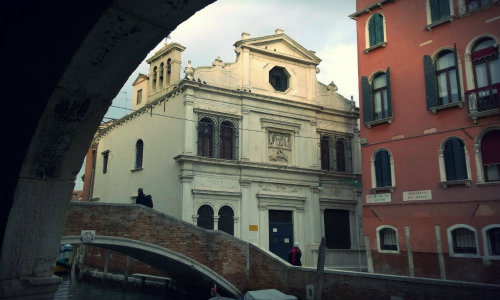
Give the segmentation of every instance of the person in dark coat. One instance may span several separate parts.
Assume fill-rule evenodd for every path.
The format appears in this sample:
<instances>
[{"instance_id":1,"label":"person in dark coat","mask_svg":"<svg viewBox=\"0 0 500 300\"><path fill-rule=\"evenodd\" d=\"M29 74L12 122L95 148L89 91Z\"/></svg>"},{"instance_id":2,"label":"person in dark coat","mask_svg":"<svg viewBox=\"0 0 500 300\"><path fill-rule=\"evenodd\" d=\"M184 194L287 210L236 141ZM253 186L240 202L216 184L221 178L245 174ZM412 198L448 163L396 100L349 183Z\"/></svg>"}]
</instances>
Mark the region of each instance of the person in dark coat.
<instances>
[{"instance_id":1,"label":"person in dark coat","mask_svg":"<svg viewBox=\"0 0 500 300\"><path fill-rule=\"evenodd\" d=\"M293 265L297 266L301 266L301 251L299 247L299 243L297 242L295 242L293 248L289 251L288 256L288 261Z\"/></svg>"},{"instance_id":2,"label":"person in dark coat","mask_svg":"<svg viewBox=\"0 0 500 300\"><path fill-rule=\"evenodd\" d=\"M139 204L146 206L148 206L147 203L146 195L143 192L143 188L139 188L138 191L138 195L136 199L136 203Z\"/></svg>"}]
</instances>

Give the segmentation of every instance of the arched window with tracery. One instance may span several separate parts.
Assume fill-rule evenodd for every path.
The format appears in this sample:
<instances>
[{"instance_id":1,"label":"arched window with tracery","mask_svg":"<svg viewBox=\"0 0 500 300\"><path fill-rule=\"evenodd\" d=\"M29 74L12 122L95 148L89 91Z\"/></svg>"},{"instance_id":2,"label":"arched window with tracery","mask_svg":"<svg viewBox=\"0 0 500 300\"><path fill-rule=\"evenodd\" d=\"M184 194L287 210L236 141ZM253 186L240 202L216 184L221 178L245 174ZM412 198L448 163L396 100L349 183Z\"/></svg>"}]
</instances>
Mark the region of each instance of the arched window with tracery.
<instances>
[{"instance_id":1,"label":"arched window with tracery","mask_svg":"<svg viewBox=\"0 0 500 300\"><path fill-rule=\"evenodd\" d=\"M218 215L219 215L218 226L218 230L220 230L232 235L234 235L234 212L232 208L228 206L224 206L220 208Z\"/></svg>"},{"instance_id":2,"label":"arched window with tracery","mask_svg":"<svg viewBox=\"0 0 500 300\"><path fill-rule=\"evenodd\" d=\"M207 229L212 230L214 229L214 212L211 206L207 205L203 205L198 209L197 226Z\"/></svg>"},{"instance_id":3,"label":"arched window with tracery","mask_svg":"<svg viewBox=\"0 0 500 300\"><path fill-rule=\"evenodd\" d=\"M234 157L233 153L234 149L234 127L232 123L228 121L224 121L221 123L220 130L220 158L227 159L233 159Z\"/></svg>"},{"instance_id":4,"label":"arched window with tracery","mask_svg":"<svg viewBox=\"0 0 500 300\"><path fill-rule=\"evenodd\" d=\"M137 169L142 168L143 162L143 149L144 145L142 140L140 138L136 143L135 168Z\"/></svg>"},{"instance_id":5,"label":"arched window with tracery","mask_svg":"<svg viewBox=\"0 0 500 300\"><path fill-rule=\"evenodd\" d=\"M213 157L214 149L214 125L212 120L208 118L202 118L198 124L198 155L205 157Z\"/></svg>"}]
</instances>

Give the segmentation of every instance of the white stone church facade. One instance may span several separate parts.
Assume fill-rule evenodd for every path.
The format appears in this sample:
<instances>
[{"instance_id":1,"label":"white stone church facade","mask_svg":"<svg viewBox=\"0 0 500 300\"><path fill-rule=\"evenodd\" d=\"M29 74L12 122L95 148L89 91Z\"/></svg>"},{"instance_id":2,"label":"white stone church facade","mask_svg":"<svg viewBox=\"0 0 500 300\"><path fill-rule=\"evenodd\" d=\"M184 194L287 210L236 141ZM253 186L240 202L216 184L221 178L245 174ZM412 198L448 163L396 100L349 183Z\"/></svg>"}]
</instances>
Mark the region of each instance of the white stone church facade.
<instances>
[{"instance_id":1,"label":"white stone church facade","mask_svg":"<svg viewBox=\"0 0 500 300\"><path fill-rule=\"evenodd\" d=\"M338 94L335 84L325 85L316 80L320 60L312 51L306 50L279 29L272 35L252 38L246 33L234 45L237 56L235 63L225 63L217 57L210 67L193 68L189 62L181 79L181 53L186 48L176 43L167 44L148 60L150 71L149 75L140 74L134 83L133 111L96 135L91 201L111 203L134 203L138 187L153 196L154 209L208 229L219 229L283 257L292 246L294 241L298 241L303 252L303 265L315 266L321 237L326 236L328 248L326 259L326 267L355 268L365 264L362 228L360 154L358 122L359 112L354 103Z\"/></svg>"}]
</instances>

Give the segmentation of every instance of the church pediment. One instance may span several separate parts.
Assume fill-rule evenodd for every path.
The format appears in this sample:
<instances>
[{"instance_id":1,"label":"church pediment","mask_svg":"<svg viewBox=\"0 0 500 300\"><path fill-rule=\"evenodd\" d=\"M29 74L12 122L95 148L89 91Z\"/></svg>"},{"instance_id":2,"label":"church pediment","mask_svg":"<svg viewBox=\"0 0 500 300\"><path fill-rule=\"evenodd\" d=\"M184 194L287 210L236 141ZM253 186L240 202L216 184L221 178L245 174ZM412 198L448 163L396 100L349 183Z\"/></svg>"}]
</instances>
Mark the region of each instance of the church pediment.
<instances>
[{"instance_id":1,"label":"church pediment","mask_svg":"<svg viewBox=\"0 0 500 300\"><path fill-rule=\"evenodd\" d=\"M233 45L237 48L247 48L253 51L257 51L263 54L271 56L279 56L296 60L298 60L304 63L310 63L317 65L322 61L314 53L313 51L308 50L279 30L278 29L276 34L257 38L247 38L240 40ZM244 37L248 37L248 35L243 35Z\"/></svg>"}]
</instances>

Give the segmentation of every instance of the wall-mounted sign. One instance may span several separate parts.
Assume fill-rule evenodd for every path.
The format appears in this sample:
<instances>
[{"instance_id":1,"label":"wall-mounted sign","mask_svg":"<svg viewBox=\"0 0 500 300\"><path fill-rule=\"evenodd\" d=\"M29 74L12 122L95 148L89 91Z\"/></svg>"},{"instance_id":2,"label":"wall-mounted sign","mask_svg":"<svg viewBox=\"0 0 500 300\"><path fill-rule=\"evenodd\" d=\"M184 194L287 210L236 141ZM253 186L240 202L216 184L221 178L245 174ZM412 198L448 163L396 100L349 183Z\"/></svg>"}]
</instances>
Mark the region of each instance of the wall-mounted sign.
<instances>
[{"instance_id":1,"label":"wall-mounted sign","mask_svg":"<svg viewBox=\"0 0 500 300\"><path fill-rule=\"evenodd\" d=\"M419 191L409 191L403 192L403 200L406 201L428 200L432 200L432 195L431 190L421 190Z\"/></svg>"},{"instance_id":2,"label":"wall-mounted sign","mask_svg":"<svg viewBox=\"0 0 500 300\"><path fill-rule=\"evenodd\" d=\"M249 225L249 231L258 231L258 225Z\"/></svg>"},{"instance_id":3,"label":"wall-mounted sign","mask_svg":"<svg viewBox=\"0 0 500 300\"><path fill-rule=\"evenodd\" d=\"M367 195L366 198L366 202L369 203L380 203L391 202L391 193L382 193L380 194L375 194Z\"/></svg>"}]
</instances>

